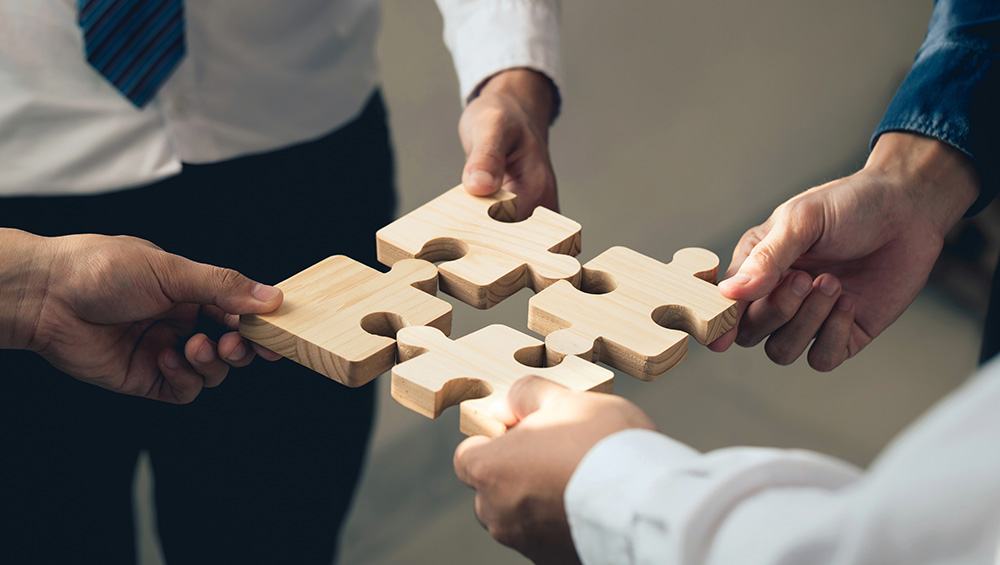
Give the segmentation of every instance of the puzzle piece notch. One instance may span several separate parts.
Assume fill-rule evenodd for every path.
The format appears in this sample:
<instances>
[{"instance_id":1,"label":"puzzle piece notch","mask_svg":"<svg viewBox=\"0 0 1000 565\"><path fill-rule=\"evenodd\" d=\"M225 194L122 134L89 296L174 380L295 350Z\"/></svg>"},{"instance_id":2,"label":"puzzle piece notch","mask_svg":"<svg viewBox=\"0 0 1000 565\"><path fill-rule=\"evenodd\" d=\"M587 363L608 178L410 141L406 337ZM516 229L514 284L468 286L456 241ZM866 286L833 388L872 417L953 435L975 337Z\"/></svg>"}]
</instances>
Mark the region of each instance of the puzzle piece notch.
<instances>
[{"instance_id":1,"label":"puzzle piece notch","mask_svg":"<svg viewBox=\"0 0 1000 565\"><path fill-rule=\"evenodd\" d=\"M735 326L737 302L723 297L714 284L718 271L718 258L709 251L695 247L678 250L670 264L664 264L625 247L613 247L584 265L580 290L563 283L555 284L530 299L528 328L545 336L549 362L555 362L566 356L577 356L590 361L604 363L642 380L655 380L686 358L688 333L705 345Z\"/></svg>"},{"instance_id":2,"label":"puzzle piece notch","mask_svg":"<svg viewBox=\"0 0 1000 565\"><path fill-rule=\"evenodd\" d=\"M506 432L506 426L491 415L491 407L505 396L514 382L525 376L538 375L575 390L611 391L613 375L611 371L575 357L566 358L558 366L540 367L545 356L543 342L500 324L489 326L453 341L433 327L411 327L402 329L398 335L400 364L392 369L392 397L403 405L430 418L436 418L449 406L460 405L460 429L464 434L496 437Z\"/></svg>"},{"instance_id":3,"label":"puzzle piece notch","mask_svg":"<svg viewBox=\"0 0 1000 565\"><path fill-rule=\"evenodd\" d=\"M404 326L428 325L450 334L451 320L451 305L435 296L437 285L437 271L434 265L423 260L413 259L397 262L388 273L383 274L348 257L338 255L326 259L278 284L284 293L284 301L277 311L267 314L241 316L239 328L241 335L282 355L348 386L355 387L365 384L392 368L396 358L395 333Z\"/></svg>"},{"instance_id":4,"label":"puzzle piece notch","mask_svg":"<svg viewBox=\"0 0 1000 565\"><path fill-rule=\"evenodd\" d=\"M440 290L476 308L487 309L527 286L537 292L560 280L569 280L575 286L579 284L580 263L573 257L579 253L581 228L578 223L548 209L536 208L530 218L519 222L510 222L516 216L516 195L502 189L491 196L472 196L461 185L448 191L378 231L376 235L379 262L390 266L401 259L415 257L439 263Z\"/></svg>"}]
</instances>

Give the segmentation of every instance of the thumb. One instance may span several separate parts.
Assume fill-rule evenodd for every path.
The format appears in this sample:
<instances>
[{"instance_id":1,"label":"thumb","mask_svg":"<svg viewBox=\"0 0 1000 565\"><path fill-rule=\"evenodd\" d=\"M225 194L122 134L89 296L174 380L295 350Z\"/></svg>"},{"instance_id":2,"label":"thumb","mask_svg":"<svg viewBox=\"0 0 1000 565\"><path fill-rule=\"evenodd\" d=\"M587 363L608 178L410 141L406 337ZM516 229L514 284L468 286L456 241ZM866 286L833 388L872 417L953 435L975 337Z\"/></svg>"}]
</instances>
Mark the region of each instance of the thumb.
<instances>
[{"instance_id":1,"label":"thumb","mask_svg":"<svg viewBox=\"0 0 1000 565\"><path fill-rule=\"evenodd\" d=\"M509 135L505 135L503 124L499 119L484 122L481 118L474 126L470 128L471 144L463 172L462 181L465 188L471 195L484 196L494 194L502 185L506 168L506 158L512 143Z\"/></svg>"},{"instance_id":2,"label":"thumb","mask_svg":"<svg viewBox=\"0 0 1000 565\"><path fill-rule=\"evenodd\" d=\"M229 314L254 314L271 312L279 307L284 297L280 289L253 281L235 270L195 262L180 256L164 253L168 259L162 264L165 272L156 272L165 296L178 303L213 304Z\"/></svg>"},{"instance_id":3,"label":"thumb","mask_svg":"<svg viewBox=\"0 0 1000 565\"><path fill-rule=\"evenodd\" d=\"M508 416L504 418L498 418L509 426L513 425L547 405L551 400L570 393L570 389L538 376L528 376L516 381L507 394L506 409Z\"/></svg>"},{"instance_id":4,"label":"thumb","mask_svg":"<svg viewBox=\"0 0 1000 565\"><path fill-rule=\"evenodd\" d=\"M787 215L778 220L772 228L749 252L735 274L718 284L719 290L728 298L751 301L761 298L769 294L780 282L783 274L802 255L812 247L818 236L814 231L802 227L814 224L809 218L794 218Z\"/></svg>"}]
</instances>

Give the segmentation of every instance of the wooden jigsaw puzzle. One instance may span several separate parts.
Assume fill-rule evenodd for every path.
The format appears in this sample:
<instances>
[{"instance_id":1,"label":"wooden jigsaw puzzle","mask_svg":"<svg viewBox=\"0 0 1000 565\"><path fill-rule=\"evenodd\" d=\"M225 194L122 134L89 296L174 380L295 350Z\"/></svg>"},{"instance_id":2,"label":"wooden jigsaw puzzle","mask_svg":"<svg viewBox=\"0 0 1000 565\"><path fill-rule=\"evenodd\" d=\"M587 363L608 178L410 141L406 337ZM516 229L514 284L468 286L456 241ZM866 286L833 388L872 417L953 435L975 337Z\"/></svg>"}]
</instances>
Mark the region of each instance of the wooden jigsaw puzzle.
<instances>
[{"instance_id":1,"label":"wooden jigsaw puzzle","mask_svg":"<svg viewBox=\"0 0 1000 565\"><path fill-rule=\"evenodd\" d=\"M700 248L686 248L675 253L671 263L665 264L625 247L613 247L585 264L580 290L567 283L556 283L530 299L528 328L545 336L549 362L555 362L567 355L575 355L591 361L605 363L641 380L654 380L685 358L688 333L704 344L710 343L734 326L736 319L736 302L721 295L715 284L719 261L713 253Z\"/></svg>"},{"instance_id":2,"label":"wooden jigsaw puzzle","mask_svg":"<svg viewBox=\"0 0 1000 565\"><path fill-rule=\"evenodd\" d=\"M359 386L392 369L392 397L407 407L432 418L451 405L460 404L461 428L467 434L500 435L507 428L489 412L493 403L503 398L516 379L537 374L575 390L611 391L612 372L593 363L602 362L643 380L654 380L685 358L688 333L702 343L710 343L735 325L736 303L722 296L715 285L719 258L704 249L691 248L679 250L668 265L623 247L611 248L583 266L573 257L580 251L580 224L539 207L527 221L511 222L516 210L514 194L502 191L491 197L472 197L460 185L377 232L379 260L393 268L385 275L343 256L334 256L278 284L285 294L283 305L271 314L241 316L240 334L348 386ZM478 308L489 308L527 285L538 293L529 300L529 328L546 336L545 343L503 325L490 326L453 341L447 338L451 324L451 305L435 296L438 288ZM427 261L445 261L437 267Z\"/></svg>"},{"instance_id":3,"label":"wooden jigsaw puzzle","mask_svg":"<svg viewBox=\"0 0 1000 565\"><path fill-rule=\"evenodd\" d=\"M385 275L345 256L333 256L278 284L284 293L284 301L277 311L268 314L240 316L240 335L348 386L361 386L392 368L396 358L395 334L398 329L410 325L428 325L450 334L452 306L435 296L438 272L432 263L414 259L399 262Z\"/></svg>"},{"instance_id":4,"label":"wooden jigsaw puzzle","mask_svg":"<svg viewBox=\"0 0 1000 565\"><path fill-rule=\"evenodd\" d=\"M576 357L567 357L558 366L544 367L544 346L541 341L503 325L492 325L453 341L434 327L412 327L401 330L397 336L400 363L392 369L392 396L402 405L434 419L447 407L460 404L460 430L468 435L500 436L507 427L490 414L491 405L504 397L514 382L525 376L538 375L574 390L611 392L613 372Z\"/></svg>"},{"instance_id":5,"label":"wooden jigsaw puzzle","mask_svg":"<svg viewBox=\"0 0 1000 565\"><path fill-rule=\"evenodd\" d=\"M390 266L403 259L413 257L439 262L440 290L478 308L489 308L527 286L537 292L559 280L568 280L577 285L581 266L574 256L580 252L580 224L546 208L537 208L529 219L512 223L516 213L515 194L502 190L489 197L472 196L460 185L378 231L376 235L379 261Z\"/></svg>"}]
</instances>

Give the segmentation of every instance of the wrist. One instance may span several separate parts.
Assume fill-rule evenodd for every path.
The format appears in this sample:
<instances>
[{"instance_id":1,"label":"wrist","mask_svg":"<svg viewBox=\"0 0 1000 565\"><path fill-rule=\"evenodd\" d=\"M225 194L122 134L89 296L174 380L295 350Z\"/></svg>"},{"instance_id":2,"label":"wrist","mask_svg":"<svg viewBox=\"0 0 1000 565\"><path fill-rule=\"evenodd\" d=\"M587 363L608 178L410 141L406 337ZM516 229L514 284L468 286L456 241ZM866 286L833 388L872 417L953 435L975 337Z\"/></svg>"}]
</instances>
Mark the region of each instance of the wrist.
<instances>
[{"instance_id":1,"label":"wrist","mask_svg":"<svg viewBox=\"0 0 1000 565\"><path fill-rule=\"evenodd\" d=\"M555 88L552 82L546 75L530 69L522 68L504 70L488 79L478 88L478 96L491 95L505 96L514 99L530 118L536 127L546 134L553 115L553 110L555 106Z\"/></svg>"},{"instance_id":2,"label":"wrist","mask_svg":"<svg viewBox=\"0 0 1000 565\"><path fill-rule=\"evenodd\" d=\"M47 257L51 239L14 229L0 228L0 313L0 349L30 349L34 340L35 329L39 322L49 283L51 260Z\"/></svg>"},{"instance_id":3,"label":"wrist","mask_svg":"<svg viewBox=\"0 0 1000 565\"><path fill-rule=\"evenodd\" d=\"M896 188L920 212L930 219L942 236L960 220L977 199L980 191L980 184L974 164L964 153L948 144L933 138L906 132L890 132L880 136L863 170L887 180L889 186Z\"/></svg>"}]
</instances>

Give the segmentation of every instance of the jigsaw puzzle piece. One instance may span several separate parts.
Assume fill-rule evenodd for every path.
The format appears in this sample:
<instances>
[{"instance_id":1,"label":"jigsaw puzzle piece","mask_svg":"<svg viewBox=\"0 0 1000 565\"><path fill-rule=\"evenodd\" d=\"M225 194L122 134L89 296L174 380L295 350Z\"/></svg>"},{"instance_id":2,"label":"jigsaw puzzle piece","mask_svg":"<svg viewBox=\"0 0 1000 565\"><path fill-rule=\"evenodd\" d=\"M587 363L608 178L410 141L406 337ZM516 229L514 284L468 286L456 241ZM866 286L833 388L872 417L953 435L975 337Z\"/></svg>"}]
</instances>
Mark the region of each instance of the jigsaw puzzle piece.
<instances>
[{"instance_id":1,"label":"jigsaw puzzle piece","mask_svg":"<svg viewBox=\"0 0 1000 565\"><path fill-rule=\"evenodd\" d=\"M506 431L506 426L491 415L491 407L505 396L514 382L525 376L538 375L575 390L611 392L613 372L576 357L566 357L558 366L544 367L544 343L504 325L492 325L453 341L436 329L429 327L412 327L401 330L397 336L400 362L392 371L392 396L403 405L430 418L436 418L449 406L460 404L460 429L467 435L500 436Z\"/></svg>"},{"instance_id":2,"label":"jigsaw puzzle piece","mask_svg":"<svg viewBox=\"0 0 1000 565\"><path fill-rule=\"evenodd\" d=\"M411 259L396 263L389 272L384 274L344 256L332 256L276 285L284 291L284 301L277 311L267 314L241 316L239 331L244 337L348 386L357 387L369 382L392 367L396 357L395 334L400 328L413 325L428 325L450 334L452 307L447 302L436 297L437 271L434 265L423 260Z\"/></svg>"},{"instance_id":3,"label":"jigsaw puzzle piece","mask_svg":"<svg viewBox=\"0 0 1000 565\"><path fill-rule=\"evenodd\" d=\"M686 357L688 333L705 345L735 326L737 302L724 297L715 286L719 261L712 252L697 248L686 248L675 253L672 263L664 264L625 247L613 247L584 265L580 290L563 283L555 284L529 299L528 328L545 336L549 362L555 362L565 356L577 356L590 361L604 363L642 380L655 380Z\"/></svg>"},{"instance_id":4,"label":"jigsaw puzzle piece","mask_svg":"<svg viewBox=\"0 0 1000 565\"><path fill-rule=\"evenodd\" d=\"M459 185L378 231L376 235L379 262L390 266L402 259L414 257L436 262L443 261L439 266L441 290L476 308L489 308L527 286L537 292L560 280L569 280L575 285L579 283L580 264L574 257L579 253L581 228L576 222L546 208L537 208L529 219L512 223L516 213L515 194L502 190L489 197L472 196Z\"/></svg>"}]
</instances>

